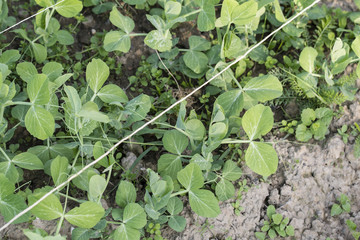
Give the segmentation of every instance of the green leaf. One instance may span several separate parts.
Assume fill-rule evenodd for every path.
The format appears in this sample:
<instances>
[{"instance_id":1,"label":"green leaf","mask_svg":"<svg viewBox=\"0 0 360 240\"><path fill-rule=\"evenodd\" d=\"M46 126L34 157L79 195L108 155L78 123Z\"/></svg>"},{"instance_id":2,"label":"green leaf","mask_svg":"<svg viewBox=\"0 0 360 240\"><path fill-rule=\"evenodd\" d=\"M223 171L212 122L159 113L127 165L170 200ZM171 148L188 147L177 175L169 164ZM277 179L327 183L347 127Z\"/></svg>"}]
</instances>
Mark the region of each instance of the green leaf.
<instances>
[{"instance_id":1,"label":"green leaf","mask_svg":"<svg viewBox=\"0 0 360 240\"><path fill-rule=\"evenodd\" d=\"M103 155L105 154L105 152L101 141L98 141L94 144L93 149L93 155L95 159L97 159ZM108 167L109 165L108 159L107 157L103 157L99 162L100 165L104 167Z\"/></svg>"},{"instance_id":2,"label":"green leaf","mask_svg":"<svg viewBox=\"0 0 360 240\"><path fill-rule=\"evenodd\" d=\"M266 233L260 232L255 232L255 235L257 239L261 240L265 240L266 236Z\"/></svg>"},{"instance_id":3,"label":"green leaf","mask_svg":"<svg viewBox=\"0 0 360 240\"><path fill-rule=\"evenodd\" d=\"M144 210L139 204L135 203L131 203L127 204L124 210L123 217L123 222L128 226L135 229L139 229L143 228L146 224L147 220L146 219L146 214Z\"/></svg>"},{"instance_id":4,"label":"green leaf","mask_svg":"<svg viewBox=\"0 0 360 240\"><path fill-rule=\"evenodd\" d=\"M243 89L246 93L249 96L253 99L257 101L263 102L271 100L280 97L282 94L282 89L283 91L282 85L278 79L278 78L272 75L266 75L254 78L253 78L247 83Z\"/></svg>"},{"instance_id":5,"label":"green leaf","mask_svg":"<svg viewBox=\"0 0 360 240\"><path fill-rule=\"evenodd\" d=\"M139 230L133 228L126 225L127 224L122 224L116 229L114 235L114 239L129 240L140 240L140 234Z\"/></svg>"},{"instance_id":6,"label":"green leaf","mask_svg":"<svg viewBox=\"0 0 360 240\"><path fill-rule=\"evenodd\" d=\"M249 109L244 115L242 121L242 125L248 137L252 140L259 138L269 132L272 128L274 121L273 114L270 108L270 107L259 104Z\"/></svg>"},{"instance_id":7,"label":"green leaf","mask_svg":"<svg viewBox=\"0 0 360 240\"><path fill-rule=\"evenodd\" d=\"M191 50L196 51L206 51L210 49L211 47L211 43L207 40L201 37L197 36L190 36L189 39L189 46Z\"/></svg>"},{"instance_id":8,"label":"green leaf","mask_svg":"<svg viewBox=\"0 0 360 240\"><path fill-rule=\"evenodd\" d=\"M58 31L57 31L55 35L56 35L56 37L60 44L65 45L70 45L74 44L74 39L70 32L69 32L65 30L60 30Z\"/></svg>"},{"instance_id":9,"label":"green leaf","mask_svg":"<svg viewBox=\"0 0 360 240\"><path fill-rule=\"evenodd\" d=\"M238 164L230 160L229 160L227 161L226 161L223 168L222 173L223 178L224 178L230 181L235 181L239 179L241 177L242 173L241 169L236 165Z\"/></svg>"},{"instance_id":10,"label":"green leaf","mask_svg":"<svg viewBox=\"0 0 360 240\"><path fill-rule=\"evenodd\" d=\"M118 86L114 84L109 84L100 89L97 95L103 102L107 103L111 103L110 104L115 102L118 103L123 103L128 102L128 98L124 91Z\"/></svg>"},{"instance_id":11,"label":"green leaf","mask_svg":"<svg viewBox=\"0 0 360 240\"><path fill-rule=\"evenodd\" d=\"M91 177L89 183L89 191L88 193L91 199L96 201L101 197L107 186L107 181L102 176L98 175L95 175Z\"/></svg>"},{"instance_id":12,"label":"green leaf","mask_svg":"<svg viewBox=\"0 0 360 240\"><path fill-rule=\"evenodd\" d=\"M197 164L191 163L185 167L185 168L178 172L177 177L178 180L181 184L186 190L193 190L201 188L204 184L204 178L200 169L200 168Z\"/></svg>"},{"instance_id":13,"label":"green leaf","mask_svg":"<svg viewBox=\"0 0 360 240\"><path fill-rule=\"evenodd\" d=\"M176 179L177 175L177 174L182 168L182 162L180 157L172 154L164 154L160 156L160 158L157 164L158 168L158 172L163 176L167 175L171 177L172 179Z\"/></svg>"},{"instance_id":14,"label":"green leaf","mask_svg":"<svg viewBox=\"0 0 360 240\"><path fill-rule=\"evenodd\" d=\"M227 124L226 124L222 122L216 122L210 126L209 133L209 137L210 137L212 141L221 140L225 137L228 131L228 129Z\"/></svg>"},{"instance_id":15,"label":"green leaf","mask_svg":"<svg viewBox=\"0 0 360 240\"><path fill-rule=\"evenodd\" d=\"M299 61L300 65L303 69L309 73L313 73L313 72L315 68L315 61L318 54L316 50L317 49L315 49L311 47L305 47L300 54Z\"/></svg>"},{"instance_id":16,"label":"green leaf","mask_svg":"<svg viewBox=\"0 0 360 240\"><path fill-rule=\"evenodd\" d=\"M19 178L19 173L16 168L14 164L12 162L8 161L6 162L0 162L0 173L3 173L7 179L8 178L11 182L15 183L18 182Z\"/></svg>"},{"instance_id":17,"label":"green leaf","mask_svg":"<svg viewBox=\"0 0 360 240\"><path fill-rule=\"evenodd\" d=\"M64 86L64 89L68 97L68 99L74 113L78 113L80 111L81 107L81 101L79 96L75 88L71 86Z\"/></svg>"},{"instance_id":18,"label":"green leaf","mask_svg":"<svg viewBox=\"0 0 360 240\"><path fill-rule=\"evenodd\" d=\"M30 170L37 170L44 169L43 163L42 162L37 156L33 154L28 152L24 152L15 156L12 160L13 163L22 168Z\"/></svg>"},{"instance_id":19,"label":"green leaf","mask_svg":"<svg viewBox=\"0 0 360 240\"><path fill-rule=\"evenodd\" d=\"M211 218L216 217L221 213L218 201L214 195L211 191L206 190L194 189L196 190L191 190L189 193L189 199L190 205L193 211L200 216L207 217Z\"/></svg>"},{"instance_id":20,"label":"green leaf","mask_svg":"<svg viewBox=\"0 0 360 240\"><path fill-rule=\"evenodd\" d=\"M9 195L3 198L1 198L0 205L0 212L1 214L4 218L5 222L7 222L14 218L19 213L27 208L27 206L24 200L21 196L16 194L17 195ZM12 224L16 224L25 222L29 221L30 216L29 212L16 219Z\"/></svg>"},{"instance_id":21,"label":"green leaf","mask_svg":"<svg viewBox=\"0 0 360 240\"><path fill-rule=\"evenodd\" d=\"M191 51L193 50L186 52L184 56L184 61L186 66L196 73L200 74L206 70L208 62L208 57L204 53L196 51Z\"/></svg>"},{"instance_id":22,"label":"green leaf","mask_svg":"<svg viewBox=\"0 0 360 240\"><path fill-rule=\"evenodd\" d=\"M16 71L20 78L26 82L28 82L32 79L34 75L38 74L38 73L35 66L32 63L28 62L21 62L23 63L19 63L16 67Z\"/></svg>"},{"instance_id":23,"label":"green leaf","mask_svg":"<svg viewBox=\"0 0 360 240\"><path fill-rule=\"evenodd\" d=\"M76 207L71 210L65 214L65 219L70 223L81 228L91 228L95 226L100 220L104 215L105 211L104 210L99 204L92 202L88 201L88 202L83 203L78 207Z\"/></svg>"},{"instance_id":24,"label":"green leaf","mask_svg":"<svg viewBox=\"0 0 360 240\"><path fill-rule=\"evenodd\" d=\"M180 199L176 197L173 197L169 199L167 206L167 210L171 215L175 215L180 213L183 209L183 203Z\"/></svg>"},{"instance_id":25,"label":"green leaf","mask_svg":"<svg viewBox=\"0 0 360 240\"><path fill-rule=\"evenodd\" d=\"M170 34L169 30L166 30L165 33L164 33L159 30L152 30L151 32L147 34L146 38L144 40L145 44L149 46L150 48L163 52L171 50L172 44L171 34Z\"/></svg>"},{"instance_id":26,"label":"green leaf","mask_svg":"<svg viewBox=\"0 0 360 240\"><path fill-rule=\"evenodd\" d=\"M333 216L340 215L343 211L340 205L336 204L333 204L331 210L331 216Z\"/></svg>"},{"instance_id":27,"label":"green leaf","mask_svg":"<svg viewBox=\"0 0 360 240\"><path fill-rule=\"evenodd\" d=\"M110 20L112 24L116 26L126 33L128 34L132 32L135 26L135 24L133 20L129 17L122 15L117 9L115 5L110 13L109 21Z\"/></svg>"},{"instance_id":28,"label":"green leaf","mask_svg":"<svg viewBox=\"0 0 360 240\"><path fill-rule=\"evenodd\" d=\"M108 123L110 120L108 116L98 110L98 107L96 103L90 101L86 103L85 103L80 110L77 115L80 117L82 117L96 121L101 122Z\"/></svg>"},{"instance_id":29,"label":"green leaf","mask_svg":"<svg viewBox=\"0 0 360 240\"><path fill-rule=\"evenodd\" d=\"M32 135L39 139L44 140L49 137L52 136L55 130L55 121L53 117L50 112L49 112L43 108L38 106L32 106L28 111L25 117L25 124L26 128L30 133Z\"/></svg>"},{"instance_id":30,"label":"green leaf","mask_svg":"<svg viewBox=\"0 0 360 240\"><path fill-rule=\"evenodd\" d=\"M275 230L274 229L270 229L268 232L269 237L272 239L273 239L277 236Z\"/></svg>"},{"instance_id":31,"label":"green leaf","mask_svg":"<svg viewBox=\"0 0 360 240\"><path fill-rule=\"evenodd\" d=\"M118 188L116 194L115 200L118 205L123 208L127 205L131 203L134 203L136 199L136 190L133 184L127 181L120 181L119 187Z\"/></svg>"},{"instance_id":32,"label":"green leaf","mask_svg":"<svg viewBox=\"0 0 360 240\"><path fill-rule=\"evenodd\" d=\"M258 5L256 1L252 0L250 0L234 8L231 14L231 21L236 25L244 25L248 24L253 21L253 20L256 16L257 11L258 9Z\"/></svg>"},{"instance_id":33,"label":"green leaf","mask_svg":"<svg viewBox=\"0 0 360 240\"><path fill-rule=\"evenodd\" d=\"M124 2L131 5L143 4L147 1L145 0L123 0Z\"/></svg>"},{"instance_id":34,"label":"green leaf","mask_svg":"<svg viewBox=\"0 0 360 240\"><path fill-rule=\"evenodd\" d=\"M36 43L31 42L31 46L35 57L36 62L40 63L44 62L47 57L47 49L43 45Z\"/></svg>"},{"instance_id":35,"label":"green leaf","mask_svg":"<svg viewBox=\"0 0 360 240\"><path fill-rule=\"evenodd\" d=\"M53 194L51 194L34 207L31 211L35 216L43 220L53 220L58 218L62 216L63 214L63 208L58 198ZM46 194L45 192L40 192L28 196L28 201L30 206Z\"/></svg>"},{"instance_id":36,"label":"green leaf","mask_svg":"<svg viewBox=\"0 0 360 240\"><path fill-rule=\"evenodd\" d=\"M296 139L299 141L305 142L309 141L312 137L312 133L311 132L304 124L301 124L297 126L296 131Z\"/></svg>"},{"instance_id":37,"label":"green leaf","mask_svg":"<svg viewBox=\"0 0 360 240\"><path fill-rule=\"evenodd\" d=\"M109 75L109 67L100 59L94 59L87 65L86 70L86 79L90 87L94 92L95 93L97 93L103 85L104 83L107 79Z\"/></svg>"},{"instance_id":38,"label":"green leaf","mask_svg":"<svg viewBox=\"0 0 360 240\"><path fill-rule=\"evenodd\" d=\"M244 98L241 90L237 89L238 90L233 90L225 92L218 96L214 104L215 107L217 103L219 105L224 109L225 115L228 118L232 116L239 116L241 111L243 110Z\"/></svg>"},{"instance_id":39,"label":"green leaf","mask_svg":"<svg viewBox=\"0 0 360 240\"><path fill-rule=\"evenodd\" d=\"M44 8L49 7L53 5L54 5L54 1L52 0L35 0L36 3L40 6Z\"/></svg>"},{"instance_id":40,"label":"green leaf","mask_svg":"<svg viewBox=\"0 0 360 240\"><path fill-rule=\"evenodd\" d=\"M219 27L225 26L229 24L232 20L232 19L231 15L234 9L239 5L237 1L233 0L224 0L223 5L222 3L220 19L221 24Z\"/></svg>"},{"instance_id":41,"label":"green leaf","mask_svg":"<svg viewBox=\"0 0 360 240\"><path fill-rule=\"evenodd\" d=\"M294 227L292 226L287 226L285 230L287 235L290 236L294 236L295 235L294 231Z\"/></svg>"},{"instance_id":42,"label":"green leaf","mask_svg":"<svg viewBox=\"0 0 360 240\"><path fill-rule=\"evenodd\" d=\"M276 152L273 147L267 144L259 142L251 142L248 149L247 150L245 156L245 160L247 165L250 169L256 173L266 177L276 172L278 164L278 157Z\"/></svg>"},{"instance_id":43,"label":"green leaf","mask_svg":"<svg viewBox=\"0 0 360 240\"><path fill-rule=\"evenodd\" d=\"M130 36L121 31L110 31L105 35L104 44L104 49L109 52L114 51L120 51L126 53L130 50L131 46L131 41Z\"/></svg>"},{"instance_id":44,"label":"green leaf","mask_svg":"<svg viewBox=\"0 0 360 240\"><path fill-rule=\"evenodd\" d=\"M37 104L42 105L47 104L50 100L50 93L48 85L47 76L44 74L37 74L28 82L27 91L30 100L33 104Z\"/></svg>"},{"instance_id":45,"label":"green leaf","mask_svg":"<svg viewBox=\"0 0 360 240\"><path fill-rule=\"evenodd\" d=\"M273 214L272 217L273 222L277 225L279 225L281 222L283 218L284 217L280 214Z\"/></svg>"},{"instance_id":46,"label":"green leaf","mask_svg":"<svg viewBox=\"0 0 360 240\"><path fill-rule=\"evenodd\" d=\"M198 16L197 23L197 24L199 31L206 32L211 30L215 28L215 19L216 21L215 14L215 9L214 4L207 0L201 0L202 2L201 6L202 4L201 10Z\"/></svg>"},{"instance_id":47,"label":"green leaf","mask_svg":"<svg viewBox=\"0 0 360 240\"><path fill-rule=\"evenodd\" d=\"M74 17L75 16L79 13L80 13L83 7L82 2L78 0L64 0L64 1L55 6L56 11L62 16L68 18Z\"/></svg>"},{"instance_id":48,"label":"green leaf","mask_svg":"<svg viewBox=\"0 0 360 240\"><path fill-rule=\"evenodd\" d=\"M95 230L90 229L76 228L72 230L71 235L71 239L74 240L89 240L91 237L94 231Z\"/></svg>"},{"instance_id":49,"label":"green leaf","mask_svg":"<svg viewBox=\"0 0 360 240\"><path fill-rule=\"evenodd\" d=\"M50 169L51 175L52 178L55 185L57 186L66 181L67 180L70 169L69 167L68 159L65 157L58 155L51 163Z\"/></svg>"},{"instance_id":50,"label":"green leaf","mask_svg":"<svg viewBox=\"0 0 360 240\"><path fill-rule=\"evenodd\" d=\"M166 131L163 137L162 141L165 149L170 152L176 154L181 155L183 151L187 148L189 140L188 139L185 135L176 130L169 130L171 131Z\"/></svg>"},{"instance_id":51,"label":"green leaf","mask_svg":"<svg viewBox=\"0 0 360 240\"><path fill-rule=\"evenodd\" d=\"M166 2L164 7L165 13L166 18L169 19L173 19L179 16L181 12L181 3L172 1L167 1L169 2Z\"/></svg>"},{"instance_id":52,"label":"green leaf","mask_svg":"<svg viewBox=\"0 0 360 240\"><path fill-rule=\"evenodd\" d=\"M202 170L208 170L210 169L212 165L211 162L206 159L199 154L194 154L196 155L193 155L190 161L192 163L193 163L197 164L200 168Z\"/></svg>"},{"instance_id":53,"label":"green leaf","mask_svg":"<svg viewBox=\"0 0 360 240\"><path fill-rule=\"evenodd\" d=\"M13 183L7 179L3 173L1 173L0 176L0 199L2 199L9 195L13 194L14 190L15 192L15 187Z\"/></svg>"},{"instance_id":54,"label":"green leaf","mask_svg":"<svg viewBox=\"0 0 360 240\"><path fill-rule=\"evenodd\" d=\"M222 179L216 184L215 191L215 192L217 196L220 201L225 201L231 198L235 195L235 189L233 184L227 180L223 179Z\"/></svg>"},{"instance_id":55,"label":"green leaf","mask_svg":"<svg viewBox=\"0 0 360 240\"><path fill-rule=\"evenodd\" d=\"M149 111L151 107L151 100L149 96L144 94L141 94L128 102L125 107L125 112L129 115L127 121L127 125L129 125L133 123L144 119Z\"/></svg>"},{"instance_id":56,"label":"green leaf","mask_svg":"<svg viewBox=\"0 0 360 240\"><path fill-rule=\"evenodd\" d=\"M286 20L286 18L284 16L282 11L278 0L276 0L273 2L275 10L275 15L276 19L280 22L285 22Z\"/></svg>"},{"instance_id":57,"label":"green leaf","mask_svg":"<svg viewBox=\"0 0 360 240\"><path fill-rule=\"evenodd\" d=\"M46 75L50 81L52 81L59 77L62 73L63 72L63 68L61 64L56 62L49 62L45 64L42 69L42 73Z\"/></svg>"},{"instance_id":58,"label":"green leaf","mask_svg":"<svg viewBox=\"0 0 360 240\"><path fill-rule=\"evenodd\" d=\"M309 108L302 110L301 119L302 123L306 126L310 126L312 123L316 118L316 114L314 110L310 108Z\"/></svg>"},{"instance_id":59,"label":"green leaf","mask_svg":"<svg viewBox=\"0 0 360 240\"><path fill-rule=\"evenodd\" d=\"M186 225L186 219L184 217L180 216L171 216L168 222L168 223L171 228L177 232L181 232L185 229Z\"/></svg>"},{"instance_id":60,"label":"green leaf","mask_svg":"<svg viewBox=\"0 0 360 240\"><path fill-rule=\"evenodd\" d=\"M12 50L6 50L5 53L4 51L0 57L0 63L2 63L8 65L9 65L17 61L21 56L18 50L10 49Z\"/></svg>"},{"instance_id":61,"label":"green leaf","mask_svg":"<svg viewBox=\"0 0 360 240\"><path fill-rule=\"evenodd\" d=\"M192 119L188 121L187 121L185 125L186 128L185 131L193 140L203 140L205 133L205 128L203 124L200 120L196 119Z\"/></svg>"}]
</instances>

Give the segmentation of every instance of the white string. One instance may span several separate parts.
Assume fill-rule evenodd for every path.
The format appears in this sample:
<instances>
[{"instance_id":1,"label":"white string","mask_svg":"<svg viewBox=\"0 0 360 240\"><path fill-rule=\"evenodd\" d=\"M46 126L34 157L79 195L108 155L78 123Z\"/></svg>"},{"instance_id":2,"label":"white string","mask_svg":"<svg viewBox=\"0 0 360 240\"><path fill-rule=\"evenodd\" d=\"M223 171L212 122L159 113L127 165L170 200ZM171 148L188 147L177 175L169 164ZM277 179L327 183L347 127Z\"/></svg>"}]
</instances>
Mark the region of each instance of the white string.
<instances>
[{"instance_id":1,"label":"white string","mask_svg":"<svg viewBox=\"0 0 360 240\"><path fill-rule=\"evenodd\" d=\"M321 1L319 0L315 0L313 3L291 18L277 29L271 33L258 43L252 47L243 55L239 57L222 70L217 74L192 91L191 93L179 100L148 122L141 127L134 131L129 135L118 142L105 153L101 156L75 174L69 177L68 180L59 185L47 193L42 197L24 210L18 214L7 223L0 228L0 232L7 228L10 224L23 215L28 212L46 198L63 187L71 181L89 168L97 163L109 154L121 144L146 127L154 122L170 110L183 101L208 84L214 79L216 78L238 62L246 57L249 53L262 44L271 37L278 32L287 25L310 8Z\"/></svg>"},{"instance_id":2,"label":"white string","mask_svg":"<svg viewBox=\"0 0 360 240\"><path fill-rule=\"evenodd\" d=\"M58 2L57 3L42 10L33 15L26 18L15 24L0 32L0 35L4 33L18 25L36 16L49 9L54 7L62 2L66 1L64 0L62 0Z\"/></svg>"}]
</instances>

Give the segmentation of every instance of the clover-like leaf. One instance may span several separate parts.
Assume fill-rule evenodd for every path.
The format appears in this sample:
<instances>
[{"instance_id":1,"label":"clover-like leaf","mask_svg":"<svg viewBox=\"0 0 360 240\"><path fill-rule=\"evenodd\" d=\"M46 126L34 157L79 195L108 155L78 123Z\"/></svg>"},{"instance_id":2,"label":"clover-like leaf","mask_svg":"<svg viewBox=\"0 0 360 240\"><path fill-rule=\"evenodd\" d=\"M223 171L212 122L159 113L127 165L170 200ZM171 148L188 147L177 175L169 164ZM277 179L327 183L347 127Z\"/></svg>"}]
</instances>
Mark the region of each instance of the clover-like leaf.
<instances>
[{"instance_id":1,"label":"clover-like leaf","mask_svg":"<svg viewBox=\"0 0 360 240\"><path fill-rule=\"evenodd\" d=\"M274 121L273 114L270 108L270 107L262 105L263 104L259 104L249 109L244 115L242 121L242 125L248 137L252 140L259 138L269 132L272 128Z\"/></svg>"}]
</instances>

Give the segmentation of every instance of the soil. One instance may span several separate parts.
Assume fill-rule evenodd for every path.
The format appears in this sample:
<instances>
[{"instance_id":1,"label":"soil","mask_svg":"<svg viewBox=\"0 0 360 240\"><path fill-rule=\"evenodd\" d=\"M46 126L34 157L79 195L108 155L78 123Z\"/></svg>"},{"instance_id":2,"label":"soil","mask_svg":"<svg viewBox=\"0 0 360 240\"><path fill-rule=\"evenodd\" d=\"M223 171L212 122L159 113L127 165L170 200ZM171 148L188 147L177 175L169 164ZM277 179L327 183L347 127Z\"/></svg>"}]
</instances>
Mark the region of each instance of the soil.
<instances>
[{"instance_id":1,"label":"soil","mask_svg":"<svg viewBox=\"0 0 360 240\"><path fill-rule=\"evenodd\" d=\"M206 219L193 213L189 207L185 208L181 215L187 219L187 227L183 232L177 233L168 228L162 229L162 237L172 240L225 239L229 236L233 239L248 240L256 239L254 233L260 229L266 216L266 207L271 204L275 206L277 211L290 219L290 223L295 229L295 239L314 240L324 240L328 237L332 239L353 239L345 223L348 218L360 226L360 159L356 159L353 154L354 139L349 138L349 143L345 145L340 137L336 133L338 128L345 124L352 125L356 122L360 123L360 94L358 93L355 101L344 106L344 115L338 119L335 119L330 127L331 131L326 140L309 144L300 144L293 142L283 142L275 138L271 140L280 142L274 146L279 156L279 168L276 174L263 181L255 174L245 167L242 180L247 179L250 187L248 191L242 194L241 206L244 208L239 216L235 214L232 206L233 200L220 203L221 213L216 219ZM124 89L128 84L127 77L134 75L142 55L147 56L153 52L143 43L143 37L132 38L132 47L130 51L118 58L118 63L123 65L123 74L114 81ZM98 29L111 28L109 22L103 23L90 18L88 22L82 24L77 40L81 44L87 44L94 28ZM341 193L348 196L351 202L351 212L335 217L330 217L330 209ZM22 230L31 226L28 222L23 224L13 225L0 233L0 239L25 239ZM323 0L321 1L331 7L338 7L348 11L356 11L357 9L352 0ZM43 229L50 233L56 229L56 221L42 221L37 219L32 222L32 226ZM145 14L140 12L132 17L136 19L142 19L142 24L137 24L136 32L149 32L152 28L146 20ZM71 227L67 222L60 233L70 237ZM5 223L0 215L0 227Z\"/></svg>"}]
</instances>

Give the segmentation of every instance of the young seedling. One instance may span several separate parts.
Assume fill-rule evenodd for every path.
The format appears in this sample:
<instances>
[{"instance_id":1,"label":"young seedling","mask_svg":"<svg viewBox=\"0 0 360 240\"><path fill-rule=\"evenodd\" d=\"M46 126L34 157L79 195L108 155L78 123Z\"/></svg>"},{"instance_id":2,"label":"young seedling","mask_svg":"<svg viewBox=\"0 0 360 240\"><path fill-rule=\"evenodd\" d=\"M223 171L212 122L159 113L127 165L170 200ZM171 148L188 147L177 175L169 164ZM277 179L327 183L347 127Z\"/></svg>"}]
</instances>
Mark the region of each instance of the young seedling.
<instances>
[{"instance_id":1,"label":"young seedling","mask_svg":"<svg viewBox=\"0 0 360 240\"><path fill-rule=\"evenodd\" d=\"M341 214L345 212L348 213L350 212L351 208L350 201L348 197L344 194L341 194L339 198L337 198L338 205L337 203L336 203L332 205L331 212L331 216L336 216Z\"/></svg>"},{"instance_id":2,"label":"young seedling","mask_svg":"<svg viewBox=\"0 0 360 240\"><path fill-rule=\"evenodd\" d=\"M289 225L288 226L289 220L289 218L285 218L280 214L276 213L275 207L273 205L269 205L267 209L267 215L269 219L268 221L264 221L264 225L261 229L262 232L256 232L255 235L258 239L263 240L265 240L267 235L270 239L273 239L278 235L282 237L293 236L294 236L294 230L293 226Z\"/></svg>"}]
</instances>

